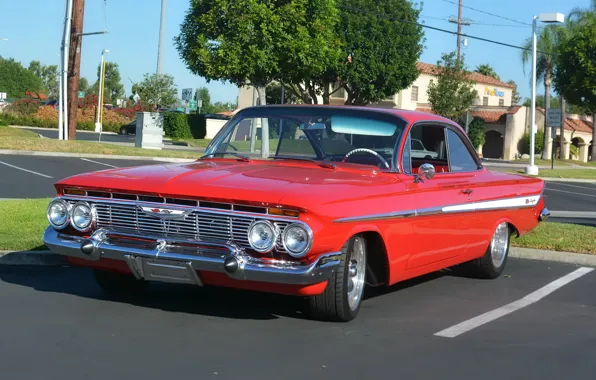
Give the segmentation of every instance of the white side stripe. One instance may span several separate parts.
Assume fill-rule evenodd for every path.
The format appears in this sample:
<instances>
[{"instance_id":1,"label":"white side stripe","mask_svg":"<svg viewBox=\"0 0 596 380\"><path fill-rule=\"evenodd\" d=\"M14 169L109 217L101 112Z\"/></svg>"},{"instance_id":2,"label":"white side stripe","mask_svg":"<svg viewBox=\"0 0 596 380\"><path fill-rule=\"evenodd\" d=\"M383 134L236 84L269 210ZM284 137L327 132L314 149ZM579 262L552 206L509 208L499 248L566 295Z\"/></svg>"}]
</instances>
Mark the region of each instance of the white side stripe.
<instances>
[{"instance_id":1,"label":"white side stripe","mask_svg":"<svg viewBox=\"0 0 596 380\"><path fill-rule=\"evenodd\" d=\"M442 207L442 212L463 211L483 210L490 209L510 208L525 207L530 207L534 206L538 203L540 196L537 195L533 196L522 197L480 202L475 202L467 204L462 204L451 206Z\"/></svg>"},{"instance_id":2,"label":"white side stripe","mask_svg":"<svg viewBox=\"0 0 596 380\"><path fill-rule=\"evenodd\" d=\"M593 271L595 268L581 267L576 270L556 280L516 301L465 321L433 334L436 336L451 338L455 337L483 325L537 302L565 285Z\"/></svg>"}]
</instances>

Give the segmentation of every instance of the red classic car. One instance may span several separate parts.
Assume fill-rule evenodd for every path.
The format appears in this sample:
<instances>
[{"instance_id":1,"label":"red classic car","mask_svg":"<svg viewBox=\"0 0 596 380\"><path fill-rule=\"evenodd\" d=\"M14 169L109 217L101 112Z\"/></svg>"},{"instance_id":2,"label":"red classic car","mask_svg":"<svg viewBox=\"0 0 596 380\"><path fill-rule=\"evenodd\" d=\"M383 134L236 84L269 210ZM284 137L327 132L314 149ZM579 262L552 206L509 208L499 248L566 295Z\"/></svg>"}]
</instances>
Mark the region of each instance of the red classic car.
<instances>
[{"instance_id":1,"label":"red classic car","mask_svg":"<svg viewBox=\"0 0 596 380\"><path fill-rule=\"evenodd\" d=\"M464 266L481 278L496 278L503 272L512 236L524 235L550 214L544 205L544 182L537 178L486 171L462 128L450 120L430 114L401 110L338 106L282 105L251 107L239 111L215 137L202 157L192 163L164 164L98 171L66 178L56 184L58 196L48 205L47 216L50 223L43 240L53 252L67 256L72 264L94 267L96 280L106 292L118 293L142 290L151 280L238 288L308 297L313 317L346 322L358 316L365 286L385 286L451 266ZM428 154L412 155L413 141L424 146Z\"/></svg>"}]
</instances>

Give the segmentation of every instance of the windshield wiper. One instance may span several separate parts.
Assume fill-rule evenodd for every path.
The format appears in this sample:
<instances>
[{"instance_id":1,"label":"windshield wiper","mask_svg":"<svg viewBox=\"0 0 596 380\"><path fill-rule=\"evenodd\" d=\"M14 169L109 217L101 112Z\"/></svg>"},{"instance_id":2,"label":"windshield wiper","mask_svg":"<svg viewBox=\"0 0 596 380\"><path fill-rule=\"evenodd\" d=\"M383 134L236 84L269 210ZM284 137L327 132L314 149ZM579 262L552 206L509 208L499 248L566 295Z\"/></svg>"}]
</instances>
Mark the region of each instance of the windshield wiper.
<instances>
[{"instance_id":1,"label":"windshield wiper","mask_svg":"<svg viewBox=\"0 0 596 380\"><path fill-rule=\"evenodd\" d=\"M209 157L213 157L216 155L223 155L227 154L232 155L238 158L242 161L245 162L249 162L251 161L250 157L236 153L232 152L215 152L200 157L199 159L207 158Z\"/></svg>"},{"instance_id":2,"label":"windshield wiper","mask_svg":"<svg viewBox=\"0 0 596 380\"><path fill-rule=\"evenodd\" d=\"M314 159L306 158L291 156L283 156L277 155L272 157L272 158L277 159L284 159L295 160L312 162L324 168L335 169L336 165L332 163L322 162Z\"/></svg>"}]
</instances>

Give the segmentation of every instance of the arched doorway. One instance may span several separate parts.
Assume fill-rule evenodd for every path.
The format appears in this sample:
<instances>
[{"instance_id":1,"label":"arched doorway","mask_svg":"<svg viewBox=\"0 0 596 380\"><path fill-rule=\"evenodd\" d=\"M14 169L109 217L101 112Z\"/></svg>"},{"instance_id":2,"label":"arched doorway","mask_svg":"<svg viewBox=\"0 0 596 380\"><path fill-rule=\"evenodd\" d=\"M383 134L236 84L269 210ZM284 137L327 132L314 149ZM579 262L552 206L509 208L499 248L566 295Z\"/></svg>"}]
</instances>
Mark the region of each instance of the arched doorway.
<instances>
[{"instance_id":1,"label":"arched doorway","mask_svg":"<svg viewBox=\"0 0 596 380\"><path fill-rule=\"evenodd\" d=\"M485 142L482 149L483 157L488 158L502 158L503 154L503 150L504 140L503 136L499 131L490 130L485 133Z\"/></svg>"},{"instance_id":2,"label":"arched doorway","mask_svg":"<svg viewBox=\"0 0 596 380\"><path fill-rule=\"evenodd\" d=\"M579 137L576 137L571 140L571 146L575 148L570 148L570 159L575 159L575 160L579 159L580 155L580 144L581 144L585 143L583 139Z\"/></svg>"}]
</instances>

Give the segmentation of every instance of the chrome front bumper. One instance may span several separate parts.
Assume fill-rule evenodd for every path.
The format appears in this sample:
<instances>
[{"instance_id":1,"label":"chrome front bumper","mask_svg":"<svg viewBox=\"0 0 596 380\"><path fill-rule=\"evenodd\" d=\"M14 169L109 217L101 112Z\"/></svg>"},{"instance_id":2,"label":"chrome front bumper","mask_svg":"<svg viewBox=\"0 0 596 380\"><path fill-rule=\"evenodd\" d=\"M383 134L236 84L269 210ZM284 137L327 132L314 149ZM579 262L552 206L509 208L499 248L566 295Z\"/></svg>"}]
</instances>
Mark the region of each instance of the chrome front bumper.
<instances>
[{"instance_id":1,"label":"chrome front bumper","mask_svg":"<svg viewBox=\"0 0 596 380\"><path fill-rule=\"evenodd\" d=\"M169 282L203 284L197 271L207 271L225 273L233 279L285 284L308 285L319 283L327 280L340 264L341 252L334 252L321 255L310 263L299 263L286 261L257 259L246 254L244 250L231 242L225 243L203 242L192 240L161 238L144 238L104 229L97 230L88 238L64 234L49 226L45 232L43 239L47 247L56 254L94 261L106 258L125 261L135 277L142 279Z\"/></svg>"}]
</instances>

